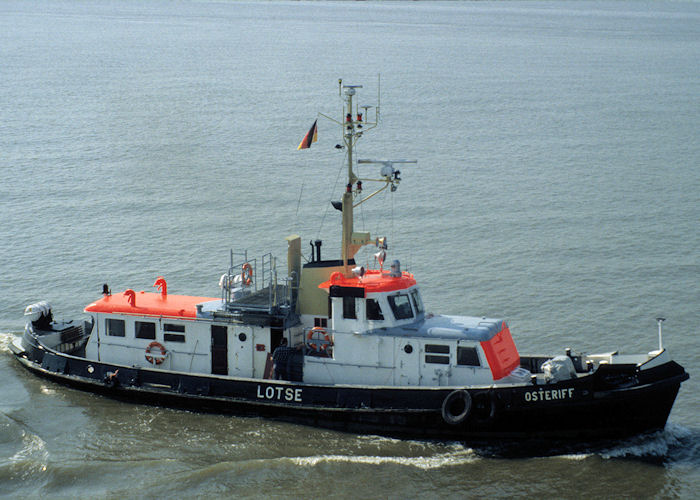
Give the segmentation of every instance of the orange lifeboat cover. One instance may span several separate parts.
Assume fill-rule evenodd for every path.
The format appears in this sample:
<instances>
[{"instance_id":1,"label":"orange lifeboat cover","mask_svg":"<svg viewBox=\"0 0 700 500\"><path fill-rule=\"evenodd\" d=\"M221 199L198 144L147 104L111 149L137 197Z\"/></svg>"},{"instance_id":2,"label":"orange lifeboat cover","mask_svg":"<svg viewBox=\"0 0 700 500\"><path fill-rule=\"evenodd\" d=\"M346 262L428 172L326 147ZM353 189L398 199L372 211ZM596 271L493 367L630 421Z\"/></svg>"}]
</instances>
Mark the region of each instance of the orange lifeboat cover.
<instances>
[{"instance_id":1,"label":"orange lifeboat cover","mask_svg":"<svg viewBox=\"0 0 700 500\"><path fill-rule=\"evenodd\" d=\"M85 312L93 312L111 314L127 314L131 315L182 318L196 318L196 305L205 302L220 300L216 298L189 296L145 292L141 291L135 294L134 306L129 302L129 295L125 292L105 296L97 301L90 304L85 308Z\"/></svg>"},{"instance_id":2,"label":"orange lifeboat cover","mask_svg":"<svg viewBox=\"0 0 700 500\"><path fill-rule=\"evenodd\" d=\"M330 277L328 281L321 283L318 287L324 289L329 289L334 285L348 287L365 288L365 293L386 292L404 290L416 285L416 281L413 274L403 271L399 277L391 277L389 271L371 270L367 270L364 276L360 277L355 276L347 278L341 272L334 272Z\"/></svg>"}]
</instances>

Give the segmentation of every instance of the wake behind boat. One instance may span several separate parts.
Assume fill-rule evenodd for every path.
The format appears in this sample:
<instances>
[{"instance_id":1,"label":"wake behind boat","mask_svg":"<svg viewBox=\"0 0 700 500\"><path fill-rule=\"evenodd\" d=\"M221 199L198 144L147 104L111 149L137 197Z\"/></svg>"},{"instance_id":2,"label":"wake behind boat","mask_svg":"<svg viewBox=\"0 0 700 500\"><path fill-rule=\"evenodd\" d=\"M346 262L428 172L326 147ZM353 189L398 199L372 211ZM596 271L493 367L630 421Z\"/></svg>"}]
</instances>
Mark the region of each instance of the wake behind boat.
<instances>
[{"instance_id":1,"label":"wake behind boat","mask_svg":"<svg viewBox=\"0 0 700 500\"><path fill-rule=\"evenodd\" d=\"M354 159L354 146L361 136L379 124L379 107L372 122L353 101L359 86L341 85L344 110L339 121L347 163L347 183L340 202L334 202L342 217L340 259L322 259L322 241L313 242L310 259L303 264L301 238L295 234L287 237L287 269L281 274L271 253L257 259L231 254L227 271L221 276L217 297L200 297L169 294L164 277L155 279L156 292L128 290L113 294L105 284L102 297L85 307L86 319L56 323L46 301L27 306L25 335L10 346L21 365L36 373L62 383L122 399L209 411L268 416L312 425L363 433L486 442L498 439L580 440L623 437L664 428L681 383L689 377L662 346L659 318L659 348L643 354L625 355L615 352L584 354L571 351L545 355L520 355L504 318L437 315L425 310L415 275L403 270L398 260L387 261L387 239L354 230L353 209L383 190L396 191L402 178L397 166L410 161ZM354 257L366 244L376 246L374 269L356 265ZM374 179L358 178L356 164L378 164L380 174ZM298 148L307 148L316 140L316 122ZM368 195L363 188L375 182L379 187Z\"/></svg>"}]
</instances>

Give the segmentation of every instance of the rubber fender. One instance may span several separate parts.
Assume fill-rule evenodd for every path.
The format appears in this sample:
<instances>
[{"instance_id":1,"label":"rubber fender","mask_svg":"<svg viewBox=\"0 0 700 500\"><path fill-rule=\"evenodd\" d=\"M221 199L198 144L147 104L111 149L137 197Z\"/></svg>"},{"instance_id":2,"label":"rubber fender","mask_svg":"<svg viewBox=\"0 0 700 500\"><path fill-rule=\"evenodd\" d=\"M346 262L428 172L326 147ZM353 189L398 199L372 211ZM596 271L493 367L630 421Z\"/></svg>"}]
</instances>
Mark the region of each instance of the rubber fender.
<instances>
[{"instance_id":1,"label":"rubber fender","mask_svg":"<svg viewBox=\"0 0 700 500\"><path fill-rule=\"evenodd\" d=\"M442 416L444 421L451 425L458 425L465 421L471 411L472 402L470 394L466 391L462 389L452 391L444 400L442 406Z\"/></svg>"}]
</instances>

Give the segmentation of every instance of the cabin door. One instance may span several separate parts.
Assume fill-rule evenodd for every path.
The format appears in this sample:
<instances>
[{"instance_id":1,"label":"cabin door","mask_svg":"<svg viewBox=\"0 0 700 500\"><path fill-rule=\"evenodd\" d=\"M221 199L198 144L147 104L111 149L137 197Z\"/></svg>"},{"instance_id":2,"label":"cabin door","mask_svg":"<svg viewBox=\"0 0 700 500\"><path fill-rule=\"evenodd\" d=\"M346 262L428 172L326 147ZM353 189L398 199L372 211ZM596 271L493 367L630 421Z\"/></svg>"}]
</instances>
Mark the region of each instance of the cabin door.
<instances>
[{"instance_id":1,"label":"cabin door","mask_svg":"<svg viewBox=\"0 0 700 500\"><path fill-rule=\"evenodd\" d=\"M394 384L404 386L416 386L420 385L420 359L419 344L413 339L403 339L396 342L395 347L396 350L395 357L397 364L395 372L395 377Z\"/></svg>"},{"instance_id":2,"label":"cabin door","mask_svg":"<svg viewBox=\"0 0 700 500\"><path fill-rule=\"evenodd\" d=\"M211 325L211 373L218 375L228 375L228 341L227 328L223 326Z\"/></svg>"}]
</instances>

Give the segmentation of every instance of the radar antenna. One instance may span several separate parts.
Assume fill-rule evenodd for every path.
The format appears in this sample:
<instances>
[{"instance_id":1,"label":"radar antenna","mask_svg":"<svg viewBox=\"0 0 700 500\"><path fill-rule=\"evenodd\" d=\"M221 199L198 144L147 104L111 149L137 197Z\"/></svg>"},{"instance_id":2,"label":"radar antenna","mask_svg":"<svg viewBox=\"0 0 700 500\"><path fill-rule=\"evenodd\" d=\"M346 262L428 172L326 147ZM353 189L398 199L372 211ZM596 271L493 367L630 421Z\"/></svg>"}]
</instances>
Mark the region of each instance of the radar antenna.
<instances>
[{"instance_id":1,"label":"radar antenna","mask_svg":"<svg viewBox=\"0 0 700 500\"><path fill-rule=\"evenodd\" d=\"M356 106L353 101L358 89L364 88L362 85L349 85L344 83L342 79L338 80L339 93L344 101L342 119L338 121L322 113L318 114L332 121L342 127L343 145L338 144L336 148L346 150L347 179L346 189L343 194L341 202L332 202L333 206L342 212L342 240L341 245L342 259L346 277L353 275L349 263L359 248L371 242L369 233L355 233L353 226L353 209L388 188L393 192L398 188L401 172L393 165L417 163L417 160L377 160L365 159L357 160L357 164L365 164L369 163L382 165L379 174L379 178L360 179L354 172L355 160L353 156L356 142L366 132L374 128L378 125L380 114L380 79L378 75L378 88L377 105L373 107L375 111L374 122L369 119L368 112L373 106ZM362 199L363 187L363 182L381 182L383 186Z\"/></svg>"}]
</instances>

